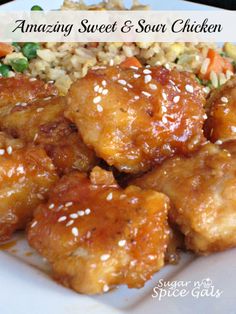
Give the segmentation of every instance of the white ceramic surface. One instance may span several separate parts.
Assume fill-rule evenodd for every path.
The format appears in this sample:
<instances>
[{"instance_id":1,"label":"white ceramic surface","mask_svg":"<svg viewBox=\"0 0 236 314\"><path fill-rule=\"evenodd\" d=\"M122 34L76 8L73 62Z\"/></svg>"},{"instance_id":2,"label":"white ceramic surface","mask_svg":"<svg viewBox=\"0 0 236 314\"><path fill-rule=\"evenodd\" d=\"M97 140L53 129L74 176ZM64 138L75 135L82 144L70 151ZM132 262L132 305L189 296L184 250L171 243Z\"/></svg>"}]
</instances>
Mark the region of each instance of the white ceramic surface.
<instances>
[{"instance_id":1,"label":"white ceramic surface","mask_svg":"<svg viewBox=\"0 0 236 314\"><path fill-rule=\"evenodd\" d=\"M19 234L17 245L5 251L0 251L0 314L112 314L134 314L152 314L156 313L179 314L214 314L236 314L235 290L236 272L236 249L206 257L198 257L188 254L183 254L180 263L176 266L167 266L160 272L140 290L132 289L132 290L122 287L105 295L92 297L80 295L55 283L47 274L48 266L27 244L23 237ZM224 291L220 298L205 297L195 298L190 295L181 298L165 297L160 301L156 298L152 298L153 290L158 281L162 278L169 281L200 281L205 278L211 279L215 288ZM210 9L210 8L178 0L164 1L147 0L142 2L151 4L153 9L173 10ZM33 4L39 4L45 9L59 8L61 1L37 0L39 1L19 0L0 7L0 10L29 10Z\"/></svg>"}]
</instances>

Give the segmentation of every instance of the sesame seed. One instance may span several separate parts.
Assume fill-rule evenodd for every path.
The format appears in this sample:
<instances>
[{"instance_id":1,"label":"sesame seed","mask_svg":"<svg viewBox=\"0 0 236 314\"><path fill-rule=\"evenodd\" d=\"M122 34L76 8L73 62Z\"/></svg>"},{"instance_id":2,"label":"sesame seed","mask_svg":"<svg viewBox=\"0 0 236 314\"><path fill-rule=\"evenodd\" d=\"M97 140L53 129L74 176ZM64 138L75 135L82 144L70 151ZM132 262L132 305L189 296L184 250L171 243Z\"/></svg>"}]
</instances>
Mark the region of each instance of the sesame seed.
<instances>
[{"instance_id":1,"label":"sesame seed","mask_svg":"<svg viewBox=\"0 0 236 314\"><path fill-rule=\"evenodd\" d=\"M155 258L155 256L153 255L148 255L148 257L150 260L154 260Z\"/></svg>"},{"instance_id":2,"label":"sesame seed","mask_svg":"<svg viewBox=\"0 0 236 314\"><path fill-rule=\"evenodd\" d=\"M103 89L103 87L100 87L98 91L98 93L102 93Z\"/></svg>"},{"instance_id":3,"label":"sesame seed","mask_svg":"<svg viewBox=\"0 0 236 314\"><path fill-rule=\"evenodd\" d=\"M110 288L109 287L106 283L103 287L103 292L108 292Z\"/></svg>"},{"instance_id":4,"label":"sesame seed","mask_svg":"<svg viewBox=\"0 0 236 314\"><path fill-rule=\"evenodd\" d=\"M0 149L0 155L4 155L5 153L5 149Z\"/></svg>"},{"instance_id":5,"label":"sesame seed","mask_svg":"<svg viewBox=\"0 0 236 314\"><path fill-rule=\"evenodd\" d=\"M217 140L215 143L215 144L220 145L223 143L221 140Z\"/></svg>"},{"instance_id":6,"label":"sesame seed","mask_svg":"<svg viewBox=\"0 0 236 314\"><path fill-rule=\"evenodd\" d=\"M73 224L74 222L74 220L69 220L71 221L67 221L69 222L65 225L68 226L69 226Z\"/></svg>"},{"instance_id":7,"label":"sesame seed","mask_svg":"<svg viewBox=\"0 0 236 314\"><path fill-rule=\"evenodd\" d=\"M126 85L128 83L124 80L118 80L118 83L122 85Z\"/></svg>"},{"instance_id":8,"label":"sesame seed","mask_svg":"<svg viewBox=\"0 0 236 314\"><path fill-rule=\"evenodd\" d=\"M141 93L147 97L151 97L151 94L145 91L141 91L143 92Z\"/></svg>"},{"instance_id":9,"label":"sesame seed","mask_svg":"<svg viewBox=\"0 0 236 314\"><path fill-rule=\"evenodd\" d=\"M162 96L164 100L167 100L167 94L164 92L162 92Z\"/></svg>"},{"instance_id":10,"label":"sesame seed","mask_svg":"<svg viewBox=\"0 0 236 314\"><path fill-rule=\"evenodd\" d=\"M228 99L225 97L221 97L221 101L224 103L228 103Z\"/></svg>"},{"instance_id":11,"label":"sesame seed","mask_svg":"<svg viewBox=\"0 0 236 314\"><path fill-rule=\"evenodd\" d=\"M127 87L123 87L123 91L124 89L127 93L128 92L128 88Z\"/></svg>"},{"instance_id":12,"label":"sesame seed","mask_svg":"<svg viewBox=\"0 0 236 314\"><path fill-rule=\"evenodd\" d=\"M109 259L110 258L110 254L105 254L101 255L100 259L101 261L105 261Z\"/></svg>"},{"instance_id":13,"label":"sesame seed","mask_svg":"<svg viewBox=\"0 0 236 314\"><path fill-rule=\"evenodd\" d=\"M185 87L186 91L190 93L193 93L194 90L192 85L187 84Z\"/></svg>"},{"instance_id":14,"label":"sesame seed","mask_svg":"<svg viewBox=\"0 0 236 314\"><path fill-rule=\"evenodd\" d=\"M97 92L98 92L100 87L98 86L100 85L96 85L94 88L94 91Z\"/></svg>"},{"instance_id":15,"label":"sesame seed","mask_svg":"<svg viewBox=\"0 0 236 314\"><path fill-rule=\"evenodd\" d=\"M42 196L39 192L37 195L37 196L40 200L44 200L43 194Z\"/></svg>"},{"instance_id":16,"label":"sesame seed","mask_svg":"<svg viewBox=\"0 0 236 314\"><path fill-rule=\"evenodd\" d=\"M109 65L112 66L114 65L114 60L112 58L109 62Z\"/></svg>"},{"instance_id":17,"label":"sesame seed","mask_svg":"<svg viewBox=\"0 0 236 314\"><path fill-rule=\"evenodd\" d=\"M152 76L150 75L145 75L144 80L145 84L149 83L152 79Z\"/></svg>"},{"instance_id":18,"label":"sesame seed","mask_svg":"<svg viewBox=\"0 0 236 314\"><path fill-rule=\"evenodd\" d=\"M105 88L107 84L107 83L104 79L102 82L102 84Z\"/></svg>"},{"instance_id":19,"label":"sesame seed","mask_svg":"<svg viewBox=\"0 0 236 314\"><path fill-rule=\"evenodd\" d=\"M170 70L171 69L169 64L167 63L164 65L166 69Z\"/></svg>"},{"instance_id":20,"label":"sesame seed","mask_svg":"<svg viewBox=\"0 0 236 314\"><path fill-rule=\"evenodd\" d=\"M208 119L207 118L207 114L204 114L203 117L204 120Z\"/></svg>"},{"instance_id":21,"label":"sesame seed","mask_svg":"<svg viewBox=\"0 0 236 314\"><path fill-rule=\"evenodd\" d=\"M132 85L128 83L127 85L129 88L133 88L133 85Z\"/></svg>"},{"instance_id":22,"label":"sesame seed","mask_svg":"<svg viewBox=\"0 0 236 314\"><path fill-rule=\"evenodd\" d=\"M149 84L149 87L153 90L157 90L157 86L154 84Z\"/></svg>"},{"instance_id":23,"label":"sesame seed","mask_svg":"<svg viewBox=\"0 0 236 314\"><path fill-rule=\"evenodd\" d=\"M74 219L78 218L78 214L76 213L72 213L71 215L70 213L70 218Z\"/></svg>"},{"instance_id":24,"label":"sesame seed","mask_svg":"<svg viewBox=\"0 0 236 314\"><path fill-rule=\"evenodd\" d=\"M56 206L53 204L54 203L50 204L49 209L52 209Z\"/></svg>"},{"instance_id":25,"label":"sesame seed","mask_svg":"<svg viewBox=\"0 0 236 314\"><path fill-rule=\"evenodd\" d=\"M10 156L11 155L13 150L11 146L8 146L7 148L7 152Z\"/></svg>"},{"instance_id":26,"label":"sesame seed","mask_svg":"<svg viewBox=\"0 0 236 314\"><path fill-rule=\"evenodd\" d=\"M134 66L130 66L131 69L138 70L138 67Z\"/></svg>"},{"instance_id":27,"label":"sesame seed","mask_svg":"<svg viewBox=\"0 0 236 314\"><path fill-rule=\"evenodd\" d=\"M106 200L108 201L112 200L113 196L113 193L111 192L107 195Z\"/></svg>"},{"instance_id":28,"label":"sesame seed","mask_svg":"<svg viewBox=\"0 0 236 314\"><path fill-rule=\"evenodd\" d=\"M102 106L98 104L97 107L97 111L99 112L103 112L103 107Z\"/></svg>"},{"instance_id":29,"label":"sesame seed","mask_svg":"<svg viewBox=\"0 0 236 314\"><path fill-rule=\"evenodd\" d=\"M167 118L163 116L162 118L162 122L165 123L169 122L168 121Z\"/></svg>"},{"instance_id":30,"label":"sesame seed","mask_svg":"<svg viewBox=\"0 0 236 314\"><path fill-rule=\"evenodd\" d=\"M101 96L98 96L93 99L93 103L96 104L100 102L101 100Z\"/></svg>"},{"instance_id":31,"label":"sesame seed","mask_svg":"<svg viewBox=\"0 0 236 314\"><path fill-rule=\"evenodd\" d=\"M37 80L37 79L32 77L32 78L29 79L30 82Z\"/></svg>"},{"instance_id":32,"label":"sesame seed","mask_svg":"<svg viewBox=\"0 0 236 314\"><path fill-rule=\"evenodd\" d=\"M49 97L44 98L44 100L50 100L52 97L49 96Z\"/></svg>"},{"instance_id":33,"label":"sesame seed","mask_svg":"<svg viewBox=\"0 0 236 314\"><path fill-rule=\"evenodd\" d=\"M173 99L174 104L175 103L178 103L180 99L180 96L175 96Z\"/></svg>"},{"instance_id":34,"label":"sesame seed","mask_svg":"<svg viewBox=\"0 0 236 314\"><path fill-rule=\"evenodd\" d=\"M86 208L88 209L85 209L84 213L86 214L84 215L89 215L91 212L90 208Z\"/></svg>"},{"instance_id":35,"label":"sesame seed","mask_svg":"<svg viewBox=\"0 0 236 314\"><path fill-rule=\"evenodd\" d=\"M148 69L144 69L143 72L145 74L151 74L152 72Z\"/></svg>"},{"instance_id":36,"label":"sesame seed","mask_svg":"<svg viewBox=\"0 0 236 314\"><path fill-rule=\"evenodd\" d=\"M39 108L36 110L38 113L43 111L45 109L43 108Z\"/></svg>"},{"instance_id":37,"label":"sesame seed","mask_svg":"<svg viewBox=\"0 0 236 314\"><path fill-rule=\"evenodd\" d=\"M34 137L33 141L37 141L36 140L38 137L38 133L36 133Z\"/></svg>"},{"instance_id":38,"label":"sesame seed","mask_svg":"<svg viewBox=\"0 0 236 314\"><path fill-rule=\"evenodd\" d=\"M61 216L58 220L58 222L62 222L66 220L68 218L65 216Z\"/></svg>"},{"instance_id":39,"label":"sesame seed","mask_svg":"<svg viewBox=\"0 0 236 314\"><path fill-rule=\"evenodd\" d=\"M18 166L16 170L17 170L18 173L24 174L25 173L24 168L23 166Z\"/></svg>"},{"instance_id":40,"label":"sesame seed","mask_svg":"<svg viewBox=\"0 0 236 314\"><path fill-rule=\"evenodd\" d=\"M236 127L235 126L231 126L231 128L232 132L236 132Z\"/></svg>"},{"instance_id":41,"label":"sesame seed","mask_svg":"<svg viewBox=\"0 0 236 314\"><path fill-rule=\"evenodd\" d=\"M31 224L31 228L34 228L37 224L39 222L35 221Z\"/></svg>"},{"instance_id":42,"label":"sesame seed","mask_svg":"<svg viewBox=\"0 0 236 314\"><path fill-rule=\"evenodd\" d=\"M108 93L108 89L104 89L102 92L102 95L107 95Z\"/></svg>"},{"instance_id":43,"label":"sesame seed","mask_svg":"<svg viewBox=\"0 0 236 314\"><path fill-rule=\"evenodd\" d=\"M77 212L79 216L84 216L85 212L81 210L82 211L79 211Z\"/></svg>"},{"instance_id":44,"label":"sesame seed","mask_svg":"<svg viewBox=\"0 0 236 314\"><path fill-rule=\"evenodd\" d=\"M72 229L72 234L77 237L79 234L78 228L74 227Z\"/></svg>"},{"instance_id":45,"label":"sesame seed","mask_svg":"<svg viewBox=\"0 0 236 314\"><path fill-rule=\"evenodd\" d=\"M91 237L91 231L88 231L86 235L86 237L87 239Z\"/></svg>"},{"instance_id":46,"label":"sesame seed","mask_svg":"<svg viewBox=\"0 0 236 314\"><path fill-rule=\"evenodd\" d=\"M136 100L139 100L140 98L140 97L136 95L137 96L134 96L135 101Z\"/></svg>"},{"instance_id":47,"label":"sesame seed","mask_svg":"<svg viewBox=\"0 0 236 314\"><path fill-rule=\"evenodd\" d=\"M134 75L134 78L138 78L142 75L134 73L133 77Z\"/></svg>"},{"instance_id":48,"label":"sesame seed","mask_svg":"<svg viewBox=\"0 0 236 314\"><path fill-rule=\"evenodd\" d=\"M65 205L65 207L71 207L73 204L73 202L67 202Z\"/></svg>"},{"instance_id":49,"label":"sesame seed","mask_svg":"<svg viewBox=\"0 0 236 314\"><path fill-rule=\"evenodd\" d=\"M126 194L122 194L121 196L120 194L120 199L123 199L127 197Z\"/></svg>"},{"instance_id":50,"label":"sesame seed","mask_svg":"<svg viewBox=\"0 0 236 314\"><path fill-rule=\"evenodd\" d=\"M120 240L118 243L119 246L121 247L125 246L126 242L126 240Z\"/></svg>"}]
</instances>

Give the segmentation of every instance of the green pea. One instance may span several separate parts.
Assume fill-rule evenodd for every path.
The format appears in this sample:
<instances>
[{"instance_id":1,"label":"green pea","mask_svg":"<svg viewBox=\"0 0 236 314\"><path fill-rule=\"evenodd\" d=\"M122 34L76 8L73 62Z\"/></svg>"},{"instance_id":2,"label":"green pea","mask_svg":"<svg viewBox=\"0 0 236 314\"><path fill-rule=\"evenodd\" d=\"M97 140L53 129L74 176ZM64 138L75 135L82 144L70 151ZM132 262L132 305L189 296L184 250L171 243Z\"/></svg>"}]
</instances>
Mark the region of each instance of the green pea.
<instances>
[{"instance_id":1,"label":"green pea","mask_svg":"<svg viewBox=\"0 0 236 314\"><path fill-rule=\"evenodd\" d=\"M38 5L34 5L33 7L32 5L31 11L43 11L43 9Z\"/></svg>"},{"instance_id":2,"label":"green pea","mask_svg":"<svg viewBox=\"0 0 236 314\"><path fill-rule=\"evenodd\" d=\"M12 59L10 60L10 64L14 70L14 71L18 72L22 72L21 73L25 71L28 67L28 60L24 58L19 58L17 59Z\"/></svg>"},{"instance_id":3,"label":"green pea","mask_svg":"<svg viewBox=\"0 0 236 314\"><path fill-rule=\"evenodd\" d=\"M30 60L36 57L37 55L37 51L39 48L39 44L37 43L27 43L23 45L22 50L23 55L29 60Z\"/></svg>"},{"instance_id":4,"label":"green pea","mask_svg":"<svg viewBox=\"0 0 236 314\"><path fill-rule=\"evenodd\" d=\"M2 64L1 66L0 64L0 75L3 77L8 77L9 71L12 69L7 65Z\"/></svg>"}]
</instances>

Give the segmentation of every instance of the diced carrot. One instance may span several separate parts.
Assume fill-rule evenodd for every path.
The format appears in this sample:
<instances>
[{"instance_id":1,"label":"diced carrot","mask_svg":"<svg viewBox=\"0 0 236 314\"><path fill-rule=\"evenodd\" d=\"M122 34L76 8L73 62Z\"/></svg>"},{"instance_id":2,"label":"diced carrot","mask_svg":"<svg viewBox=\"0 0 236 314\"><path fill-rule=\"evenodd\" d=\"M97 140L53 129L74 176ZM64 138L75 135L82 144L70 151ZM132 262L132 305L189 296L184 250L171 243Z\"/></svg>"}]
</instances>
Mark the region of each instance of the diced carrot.
<instances>
[{"instance_id":1,"label":"diced carrot","mask_svg":"<svg viewBox=\"0 0 236 314\"><path fill-rule=\"evenodd\" d=\"M131 66L139 68L143 67L142 66L138 59L135 57L130 57L126 59L119 65L123 68L130 68Z\"/></svg>"},{"instance_id":2,"label":"diced carrot","mask_svg":"<svg viewBox=\"0 0 236 314\"><path fill-rule=\"evenodd\" d=\"M209 80L211 71L213 71L217 74L222 73L226 73L227 70L229 70L233 72L233 66L227 59L223 57L217 52L213 49L209 49L208 51L207 58L211 59L205 74L200 74L200 76L202 79Z\"/></svg>"},{"instance_id":3,"label":"diced carrot","mask_svg":"<svg viewBox=\"0 0 236 314\"><path fill-rule=\"evenodd\" d=\"M13 47L10 45L6 43L1 43L0 41L0 57L4 57L9 54L13 52Z\"/></svg>"}]
</instances>

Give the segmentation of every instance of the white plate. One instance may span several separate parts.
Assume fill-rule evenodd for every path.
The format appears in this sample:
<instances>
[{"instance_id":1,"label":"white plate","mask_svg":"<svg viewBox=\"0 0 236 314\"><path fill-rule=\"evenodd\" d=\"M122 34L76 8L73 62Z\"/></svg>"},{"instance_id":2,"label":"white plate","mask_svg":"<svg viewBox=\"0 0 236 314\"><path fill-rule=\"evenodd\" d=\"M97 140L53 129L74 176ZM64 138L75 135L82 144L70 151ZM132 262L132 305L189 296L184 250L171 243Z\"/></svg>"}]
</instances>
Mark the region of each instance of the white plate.
<instances>
[{"instance_id":1,"label":"white plate","mask_svg":"<svg viewBox=\"0 0 236 314\"><path fill-rule=\"evenodd\" d=\"M235 292L236 272L236 249L206 257L198 257L188 254L182 254L181 262L176 266L167 266L157 274L143 288L139 290L122 287L105 295L92 297L80 295L55 283L47 274L47 265L27 244L22 235L15 246L0 252L0 314L85 314L127 313L144 314L164 313L173 314L196 314L201 313L236 314ZM161 278L171 282L176 281L191 282L188 288L189 294L185 297L166 297L159 301L156 297L152 299L153 289ZM220 289L223 293L219 298L207 297L194 298L191 294L193 281L200 281L206 278L211 278L215 289ZM0 10L29 10L33 4L38 4L47 9L58 8L62 1L51 1L41 0L36 1L24 0L18 0L1 7ZM187 10L196 9L201 10L207 7L181 1L174 0L156 3L152 1L145 0L146 3L152 3L152 9L170 9Z\"/></svg>"}]
</instances>

